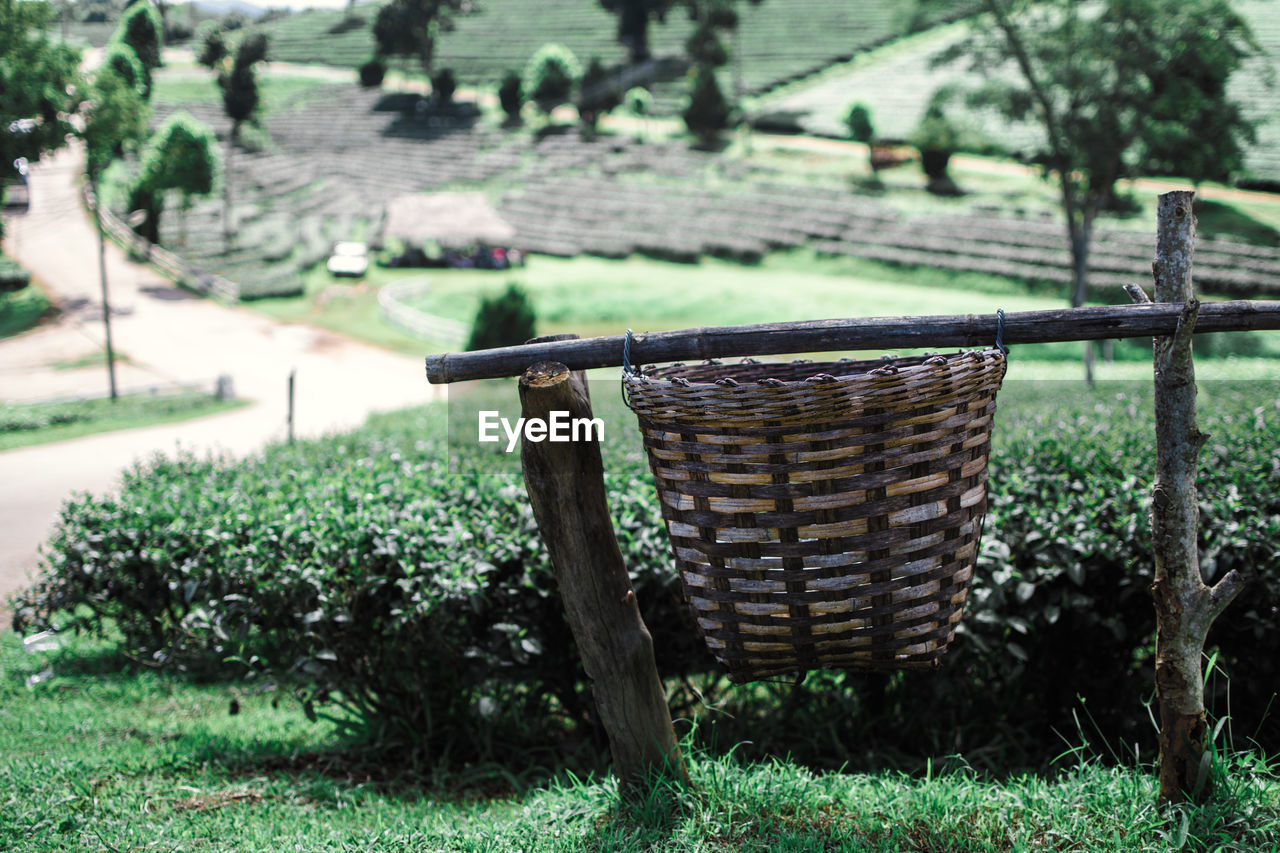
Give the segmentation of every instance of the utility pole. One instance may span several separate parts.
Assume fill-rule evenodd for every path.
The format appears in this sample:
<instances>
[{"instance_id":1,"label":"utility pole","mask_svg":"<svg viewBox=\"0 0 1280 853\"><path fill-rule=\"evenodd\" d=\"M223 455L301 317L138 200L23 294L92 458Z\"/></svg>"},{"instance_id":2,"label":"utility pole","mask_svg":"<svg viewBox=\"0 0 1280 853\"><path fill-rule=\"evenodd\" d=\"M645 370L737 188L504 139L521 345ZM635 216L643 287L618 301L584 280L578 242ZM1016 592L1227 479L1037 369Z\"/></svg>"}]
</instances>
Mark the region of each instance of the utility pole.
<instances>
[{"instance_id":1,"label":"utility pole","mask_svg":"<svg viewBox=\"0 0 1280 853\"><path fill-rule=\"evenodd\" d=\"M101 202L98 183L94 178L92 185L94 200L94 215L99 245L99 263L107 366L108 370L110 399L114 401L118 399L110 318L110 310L105 255L105 239L102 221Z\"/></svg>"}]
</instances>

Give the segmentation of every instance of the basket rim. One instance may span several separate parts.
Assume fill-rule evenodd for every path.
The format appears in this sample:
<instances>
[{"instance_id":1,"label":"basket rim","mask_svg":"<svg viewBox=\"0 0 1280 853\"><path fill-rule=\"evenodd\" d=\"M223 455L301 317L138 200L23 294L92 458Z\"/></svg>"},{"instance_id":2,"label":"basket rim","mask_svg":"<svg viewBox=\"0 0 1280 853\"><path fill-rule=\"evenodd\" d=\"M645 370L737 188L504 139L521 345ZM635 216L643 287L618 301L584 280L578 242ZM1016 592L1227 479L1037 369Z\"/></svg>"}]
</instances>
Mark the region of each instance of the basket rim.
<instances>
[{"instance_id":1,"label":"basket rim","mask_svg":"<svg viewBox=\"0 0 1280 853\"><path fill-rule=\"evenodd\" d=\"M731 378L734 370L757 369L773 365L793 371L801 365L813 370L802 378L781 379L771 378L767 384L779 388L811 387L816 382L837 382L860 381L872 377L909 371L908 375L937 366L950 366L965 360L985 361L991 359L1007 362L1007 356L997 347L943 353L933 352L912 356L885 355L875 359L858 359L844 358L822 361L801 358L790 361L762 361L749 357L733 362L710 359L700 363L650 364L636 370L624 370L622 380L631 385L654 382L665 382L693 389L717 389L722 391L735 386L701 378L691 379L673 371L683 369L700 375L711 368L723 368L725 372L721 378ZM739 384L744 390L757 386L757 382Z\"/></svg>"}]
</instances>

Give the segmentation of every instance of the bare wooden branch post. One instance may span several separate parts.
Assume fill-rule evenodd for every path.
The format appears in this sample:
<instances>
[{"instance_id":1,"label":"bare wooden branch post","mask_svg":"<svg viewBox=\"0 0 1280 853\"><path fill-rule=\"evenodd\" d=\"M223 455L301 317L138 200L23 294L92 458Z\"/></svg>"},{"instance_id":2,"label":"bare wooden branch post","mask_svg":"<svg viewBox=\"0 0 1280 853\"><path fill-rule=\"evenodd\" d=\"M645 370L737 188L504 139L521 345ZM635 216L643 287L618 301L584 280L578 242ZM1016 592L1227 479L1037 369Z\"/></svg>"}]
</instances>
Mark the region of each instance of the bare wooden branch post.
<instances>
[{"instance_id":1,"label":"bare wooden branch post","mask_svg":"<svg viewBox=\"0 0 1280 853\"><path fill-rule=\"evenodd\" d=\"M524 440L521 448L526 486L538 526L552 558L568 621L579 649L609 741L623 796L639 791L647 779L662 775L687 783L687 772L676 741L663 687L658 676L651 637L643 621L615 534L607 503L599 446L593 435L590 441L557 442ZM518 381L523 417L549 422L552 412L564 412L571 421L592 416L585 376L553 361L532 365Z\"/></svg>"},{"instance_id":2,"label":"bare wooden branch post","mask_svg":"<svg viewBox=\"0 0 1280 853\"><path fill-rule=\"evenodd\" d=\"M1195 219L1192 211L1193 191L1163 193L1159 198L1157 249L1154 263L1155 302L1177 302L1183 306L1174 334L1155 338L1154 351L1157 463L1152 499L1152 520L1155 581L1152 588L1157 618L1155 681L1160 713L1160 802L1204 801L1210 793L1209 758L1201 660L1208 629L1244 586L1244 578L1233 570L1211 588L1203 582L1200 571L1197 538L1199 520L1196 481L1199 454L1207 436L1199 432L1196 421L1196 389L1191 339L1200 307L1191 290Z\"/></svg>"}]
</instances>

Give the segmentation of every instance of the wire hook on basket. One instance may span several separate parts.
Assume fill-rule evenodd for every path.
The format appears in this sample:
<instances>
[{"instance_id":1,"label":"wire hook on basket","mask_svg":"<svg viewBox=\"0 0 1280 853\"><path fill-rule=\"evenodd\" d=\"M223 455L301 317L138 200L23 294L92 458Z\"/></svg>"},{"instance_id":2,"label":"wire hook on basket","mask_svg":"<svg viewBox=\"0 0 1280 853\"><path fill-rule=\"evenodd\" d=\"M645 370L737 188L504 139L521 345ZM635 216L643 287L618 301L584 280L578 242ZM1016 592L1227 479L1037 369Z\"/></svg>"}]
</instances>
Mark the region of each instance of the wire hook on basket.
<instances>
[{"instance_id":1,"label":"wire hook on basket","mask_svg":"<svg viewBox=\"0 0 1280 853\"><path fill-rule=\"evenodd\" d=\"M631 408L631 403L627 393L625 378L628 375L639 375L644 374L642 370L638 371L634 369L631 358L631 344L633 336L633 329L626 329L623 345L623 351L622 366L623 376L620 382L620 391L623 402L629 408Z\"/></svg>"},{"instance_id":2,"label":"wire hook on basket","mask_svg":"<svg viewBox=\"0 0 1280 853\"><path fill-rule=\"evenodd\" d=\"M1002 308L997 308L997 331L995 347L1000 350L1003 355L1008 356L1008 348L1003 342L1003 338L1005 323L1005 314Z\"/></svg>"}]
</instances>

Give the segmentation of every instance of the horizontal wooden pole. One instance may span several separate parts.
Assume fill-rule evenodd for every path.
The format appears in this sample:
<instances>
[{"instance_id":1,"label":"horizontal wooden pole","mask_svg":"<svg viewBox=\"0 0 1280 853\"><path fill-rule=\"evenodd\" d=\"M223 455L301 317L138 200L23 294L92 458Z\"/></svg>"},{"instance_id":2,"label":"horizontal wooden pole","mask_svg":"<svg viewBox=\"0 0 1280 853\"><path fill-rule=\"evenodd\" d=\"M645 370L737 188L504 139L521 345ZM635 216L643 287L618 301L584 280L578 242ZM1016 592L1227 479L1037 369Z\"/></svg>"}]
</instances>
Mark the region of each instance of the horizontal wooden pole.
<instances>
[{"instance_id":1,"label":"horizontal wooden pole","mask_svg":"<svg viewBox=\"0 0 1280 853\"><path fill-rule=\"evenodd\" d=\"M748 356L910 348L982 347L994 345L998 326L996 314L943 316L860 318L715 327L637 334L632 337L631 354L634 365ZM1120 306L1099 306L1005 313L1004 344L1015 344L1131 338L1173 334L1181 309L1181 305L1152 303ZM622 365L624 335L537 343L465 353L448 353L426 357L427 380L436 384L521 375L532 363L554 360L576 370ZM1280 329L1280 301L1227 301L1202 303L1196 328L1197 333Z\"/></svg>"}]
</instances>

